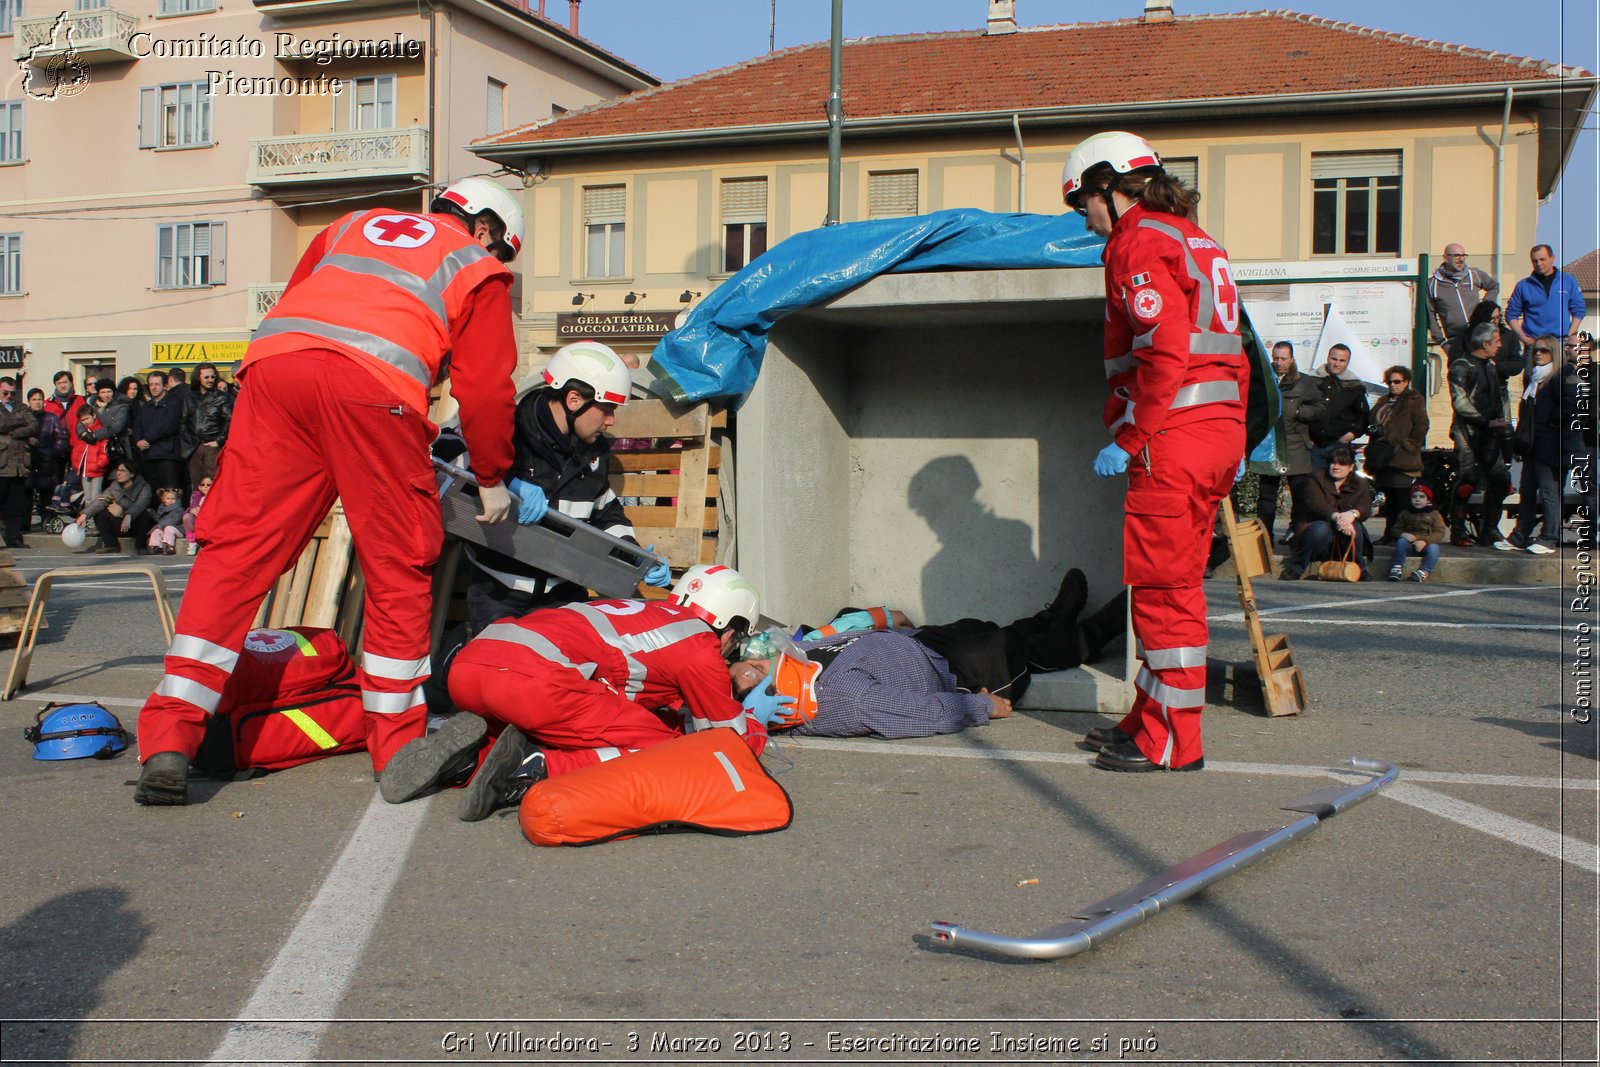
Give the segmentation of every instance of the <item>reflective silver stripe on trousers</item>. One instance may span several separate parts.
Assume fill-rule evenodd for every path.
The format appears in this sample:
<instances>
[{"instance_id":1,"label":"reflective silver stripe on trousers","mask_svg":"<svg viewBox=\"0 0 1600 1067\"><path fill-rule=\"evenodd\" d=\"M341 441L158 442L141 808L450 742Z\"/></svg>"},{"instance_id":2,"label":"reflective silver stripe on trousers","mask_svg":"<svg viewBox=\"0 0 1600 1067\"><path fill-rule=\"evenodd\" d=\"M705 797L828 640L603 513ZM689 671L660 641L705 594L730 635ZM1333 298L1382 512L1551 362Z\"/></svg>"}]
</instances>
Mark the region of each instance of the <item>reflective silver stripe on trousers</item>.
<instances>
[{"instance_id":1,"label":"reflective silver stripe on trousers","mask_svg":"<svg viewBox=\"0 0 1600 1067\"><path fill-rule=\"evenodd\" d=\"M575 664L556 645L543 635L511 623L497 623L488 627L478 635L479 639L497 640L520 645L558 666L576 671L588 680L592 678L598 665L594 663Z\"/></svg>"},{"instance_id":2,"label":"reflective silver stripe on trousers","mask_svg":"<svg viewBox=\"0 0 1600 1067\"><path fill-rule=\"evenodd\" d=\"M1204 667L1207 661L1207 646L1185 646L1156 650L1148 650L1141 647L1138 655L1151 670L1162 670Z\"/></svg>"},{"instance_id":3,"label":"reflective silver stripe on trousers","mask_svg":"<svg viewBox=\"0 0 1600 1067\"><path fill-rule=\"evenodd\" d=\"M1170 409L1175 410L1204 404L1240 400L1240 394L1237 382L1220 380L1199 383L1183 387L1176 393Z\"/></svg>"},{"instance_id":4,"label":"reflective silver stripe on trousers","mask_svg":"<svg viewBox=\"0 0 1600 1067\"><path fill-rule=\"evenodd\" d=\"M209 641L189 635L177 634L167 651L166 656L188 659L216 667L231 674L236 666L239 657L239 653Z\"/></svg>"},{"instance_id":5,"label":"reflective silver stripe on trousers","mask_svg":"<svg viewBox=\"0 0 1600 1067\"><path fill-rule=\"evenodd\" d=\"M214 714L220 701L221 693L190 679L168 674L163 679L155 691L156 695L184 701L200 708L208 715Z\"/></svg>"},{"instance_id":6,"label":"reflective silver stripe on trousers","mask_svg":"<svg viewBox=\"0 0 1600 1067\"><path fill-rule=\"evenodd\" d=\"M425 655L415 660L406 660L386 657L363 651L361 659L361 668L367 675L401 681L409 681L430 673L430 657Z\"/></svg>"},{"instance_id":7,"label":"reflective silver stripe on trousers","mask_svg":"<svg viewBox=\"0 0 1600 1067\"><path fill-rule=\"evenodd\" d=\"M1184 709L1199 707L1203 707L1205 702L1205 690L1203 686L1196 689L1180 689L1164 684L1157 679L1148 667L1142 667L1136 678L1135 685L1139 690L1164 707Z\"/></svg>"},{"instance_id":8,"label":"reflective silver stripe on trousers","mask_svg":"<svg viewBox=\"0 0 1600 1067\"><path fill-rule=\"evenodd\" d=\"M418 382L426 389L433 385L433 376L421 358L393 342L374 334L307 318L291 317L269 317L262 322L253 335L257 339L285 333L301 333L324 338L346 344L394 367Z\"/></svg>"},{"instance_id":9,"label":"reflective silver stripe on trousers","mask_svg":"<svg viewBox=\"0 0 1600 1067\"><path fill-rule=\"evenodd\" d=\"M441 292L434 292L427 281L415 274L380 259L346 253L332 253L324 256L313 270L333 267L349 272L377 278L403 290L433 311L444 330L449 331L449 318Z\"/></svg>"},{"instance_id":10,"label":"reflective silver stripe on trousers","mask_svg":"<svg viewBox=\"0 0 1600 1067\"><path fill-rule=\"evenodd\" d=\"M401 714L426 702L422 687L418 686L409 692L397 693L378 692L362 689L362 708L368 713L392 715Z\"/></svg>"}]
</instances>

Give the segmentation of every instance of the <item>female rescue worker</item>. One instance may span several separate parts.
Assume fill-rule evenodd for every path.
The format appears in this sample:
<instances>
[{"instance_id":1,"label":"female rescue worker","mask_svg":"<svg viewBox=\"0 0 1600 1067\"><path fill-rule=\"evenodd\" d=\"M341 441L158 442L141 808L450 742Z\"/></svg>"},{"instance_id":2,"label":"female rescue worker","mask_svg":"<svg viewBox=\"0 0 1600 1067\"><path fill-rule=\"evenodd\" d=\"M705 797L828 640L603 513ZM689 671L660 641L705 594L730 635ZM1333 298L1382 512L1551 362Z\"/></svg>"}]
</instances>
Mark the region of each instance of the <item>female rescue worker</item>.
<instances>
[{"instance_id":1,"label":"female rescue worker","mask_svg":"<svg viewBox=\"0 0 1600 1067\"><path fill-rule=\"evenodd\" d=\"M274 308L258 328L243 361L243 388L231 423L228 448L196 532L205 550L194 567L164 664L165 676L141 710L138 735L143 765L134 798L141 804L185 804L188 767L237 661L245 634L267 590L298 556L336 499L342 502L366 585L359 679L374 769L381 771L397 748L424 732L423 685L429 674L430 573L442 545L441 517L429 449L436 430L427 419L428 393L449 357L454 389L481 492L483 522L502 522L511 502L502 480L511 462L514 342L507 264L521 248L523 213L503 186L472 177L443 188L426 214L378 208L346 215L315 236Z\"/></svg>"},{"instance_id":2,"label":"female rescue worker","mask_svg":"<svg viewBox=\"0 0 1600 1067\"><path fill-rule=\"evenodd\" d=\"M1107 244L1104 257L1106 289L1105 365L1110 393L1104 419L1113 439L1093 461L1100 477L1127 474L1124 533L1124 579L1131 591L1132 626L1144 666L1136 677L1133 707L1116 727L1092 730L1085 741L1099 749L1095 765L1116 771L1197 770L1203 767L1200 715L1204 702L1208 633L1202 580L1217 506L1229 490L1244 452L1244 419L1248 373L1239 335L1240 300L1224 250L1190 219L1199 197L1163 169L1159 155L1147 141L1128 132L1093 135L1071 151L1063 171L1063 198Z\"/></svg>"}]
</instances>

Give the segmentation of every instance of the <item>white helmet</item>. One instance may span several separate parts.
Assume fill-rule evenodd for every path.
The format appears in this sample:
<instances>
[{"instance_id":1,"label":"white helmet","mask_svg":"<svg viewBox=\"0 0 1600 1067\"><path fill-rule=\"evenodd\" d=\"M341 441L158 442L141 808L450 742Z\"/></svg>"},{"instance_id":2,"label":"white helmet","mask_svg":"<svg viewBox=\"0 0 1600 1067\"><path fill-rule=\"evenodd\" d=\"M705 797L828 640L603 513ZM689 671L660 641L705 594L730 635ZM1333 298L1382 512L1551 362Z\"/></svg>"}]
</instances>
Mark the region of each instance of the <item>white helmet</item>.
<instances>
[{"instance_id":1,"label":"white helmet","mask_svg":"<svg viewBox=\"0 0 1600 1067\"><path fill-rule=\"evenodd\" d=\"M672 598L675 603L687 608L718 632L743 619L745 631L753 627L761 616L759 596L753 584L732 568L722 565L696 565L685 572L673 587Z\"/></svg>"},{"instance_id":2,"label":"white helmet","mask_svg":"<svg viewBox=\"0 0 1600 1067\"><path fill-rule=\"evenodd\" d=\"M1121 174L1148 167L1162 167L1162 162L1158 152L1147 140L1132 133L1112 131L1093 135L1076 146L1069 154L1063 169L1063 197L1069 207L1077 208L1076 197L1081 192L1084 175L1097 164L1105 163Z\"/></svg>"},{"instance_id":3,"label":"white helmet","mask_svg":"<svg viewBox=\"0 0 1600 1067\"><path fill-rule=\"evenodd\" d=\"M621 405L626 403L630 395L632 380L630 369L610 347L597 341L583 340L564 345L552 357L542 374L546 385L558 388L575 379L595 391L594 402Z\"/></svg>"},{"instance_id":4,"label":"white helmet","mask_svg":"<svg viewBox=\"0 0 1600 1067\"><path fill-rule=\"evenodd\" d=\"M455 206L471 216L486 210L494 212L505 225L505 234L503 243L510 254L505 261L513 260L520 251L525 233L525 225L522 210L510 192L498 183L482 178L469 177L452 182L438 193L431 206L432 211L442 210L441 200Z\"/></svg>"}]
</instances>

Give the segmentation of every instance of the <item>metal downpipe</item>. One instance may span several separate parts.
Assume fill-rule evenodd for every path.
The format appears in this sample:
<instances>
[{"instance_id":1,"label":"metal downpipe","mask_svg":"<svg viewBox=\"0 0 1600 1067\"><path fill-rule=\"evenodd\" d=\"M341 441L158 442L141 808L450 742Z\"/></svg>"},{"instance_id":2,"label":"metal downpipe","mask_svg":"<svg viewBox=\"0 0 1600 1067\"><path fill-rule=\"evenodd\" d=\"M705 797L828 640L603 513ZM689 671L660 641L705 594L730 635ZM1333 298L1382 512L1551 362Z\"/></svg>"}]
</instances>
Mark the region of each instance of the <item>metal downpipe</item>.
<instances>
[{"instance_id":1,"label":"metal downpipe","mask_svg":"<svg viewBox=\"0 0 1600 1067\"><path fill-rule=\"evenodd\" d=\"M940 921L932 922L933 939L944 944L1013 958L1054 959L1074 956L1180 902L1311 832L1323 822L1383 789L1398 778L1398 768L1386 762L1349 757L1337 769L1369 774L1374 776L1352 788L1333 787L1312 794L1284 807L1308 813L1302 818L1273 830L1252 831L1227 839L1126 890L1075 913L1073 921L1048 928L1027 938L983 932Z\"/></svg>"}]
</instances>

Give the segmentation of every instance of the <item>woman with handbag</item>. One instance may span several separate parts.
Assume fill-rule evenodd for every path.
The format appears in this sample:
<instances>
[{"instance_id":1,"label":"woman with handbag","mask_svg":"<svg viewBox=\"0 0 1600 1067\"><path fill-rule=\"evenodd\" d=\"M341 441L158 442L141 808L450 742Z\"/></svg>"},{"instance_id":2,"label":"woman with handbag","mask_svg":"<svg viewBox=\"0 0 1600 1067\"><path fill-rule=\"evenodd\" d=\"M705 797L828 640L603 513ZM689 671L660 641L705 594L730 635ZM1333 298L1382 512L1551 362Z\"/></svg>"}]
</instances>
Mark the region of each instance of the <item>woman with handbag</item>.
<instances>
[{"instance_id":1,"label":"woman with handbag","mask_svg":"<svg viewBox=\"0 0 1600 1067\"><path fill-rule=\"evenodd\" d=\"M1372 553L1362 522L1370 516L1372 508L1372 491L1368 480L1354 474L1354 455L1350 448L1341 445L1332 452L1327 469L1313 473L1306 490L1306 512L1310 524L1295 537L1296 551L1278 576L1285 580L1298 579L1313 561L1347 562L1354 566L1335 569L1349 575L1344 580L1362 580L1367 577L1363 561Z\"/></svg>"},{"instance_id":2,"label":"woman with handbag","mask_svg":"<svg viewBox=\"0 0 1600 1067\"><path fill-rule=\"evenodd\" d=\"M1380 544L1393 544L1395 519L1406 506L1409 488L1422 472L1422 455L1429 426L1426 399L1411 389L1412 375L1409 369L1398 365L1387 368L1383 378L1390 391L1372 408L1368 443L1364 448L1365 472L1384 493L1381 515L1386 522Z\"/></svg>"},{"instance_id":3,"label":"woman with handbag","mask_svg":"<svg viewBox=\"0 0 1600 1067\"><path fill-rule=\"evenodd\" d=\"M1498 542L1495 547L1508 551L1518 547L1534 554L1550 554L1559 548L1562 510L1561 477L1564 469L1562 411L1576 411L1576 379L1564 365L1562 347L1554 336L1541 336L1532 343L1533 368L1528 372L1512 444L1514 455L1523 462L1519 490L1521 500L1516 525L1506 541ZM1542 512L1543 527L1537 540L1532 534Z\"/></svg>"}]
</instances>

